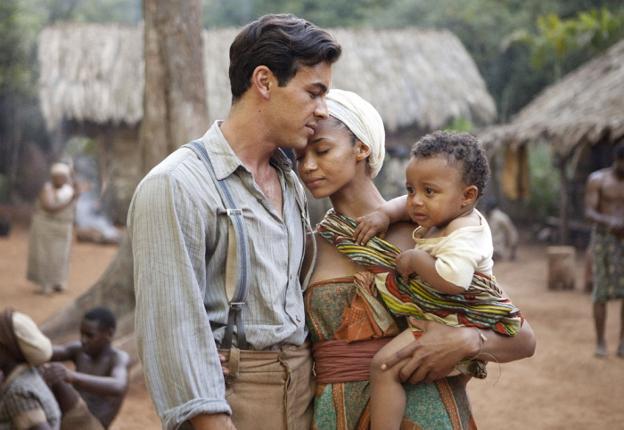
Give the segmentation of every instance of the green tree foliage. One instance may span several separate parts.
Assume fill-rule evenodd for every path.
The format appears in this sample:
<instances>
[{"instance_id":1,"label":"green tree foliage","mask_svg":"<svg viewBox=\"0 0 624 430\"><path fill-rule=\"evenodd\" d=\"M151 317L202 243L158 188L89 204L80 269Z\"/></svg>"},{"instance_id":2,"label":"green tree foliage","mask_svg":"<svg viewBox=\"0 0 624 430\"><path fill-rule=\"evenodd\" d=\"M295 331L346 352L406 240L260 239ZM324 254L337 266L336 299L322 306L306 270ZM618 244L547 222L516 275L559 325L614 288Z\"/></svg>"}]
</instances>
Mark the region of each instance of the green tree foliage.
<instances>
[{"instance_id":1,"label":"green tree foliage","mask_svg":"<svg viewBox=\"0 0 624 430\"><path fill-rule=\"evenodd\" d=\"M553 13L537 17L537 30L534 34L524 30L520 30L514 33L509 37L510 43L522 43L529 46L531 53L531 66L536 70L546 70L551 71L553 79L557 80L561 78L563 72L573 68L612 44L624 35L624 12L616 14L604 9L579 12L574 18L562 19Z\"/></svg>"},{"instance_id":2,"label":"green tree foliage","mask_svg":"<svg viewBox=\"0 0 624 430\"><path fill-rule=\"evenodd\" d=\"M21 30L18 18L17 0L3 0L0 4L0 180L3 184L4 189L0 197L4 200L8 198L16 180L17 172L16 166L21 144L29 130L25 126L29 121L29 111L26 106L35 103L32 82L32 74L30 70L27 53L21 35ZM32 130L32 121L30 125Z\"/></svg>"},{"instance_id":3,"label":"green tree foliage","mask_svg":"<svg viewBox=\"0 0 624 430\"><path fill-rule=\"evenodd\" d=\"M383 9L392 6L393 0L253 0L204 0L204 23L207 28L234 26L240 26L262 15L269 13L291 13L305 18L323 27L345 27L363 25L369 25L371 17L378 15Z\"/></svg>"}]
</instances>

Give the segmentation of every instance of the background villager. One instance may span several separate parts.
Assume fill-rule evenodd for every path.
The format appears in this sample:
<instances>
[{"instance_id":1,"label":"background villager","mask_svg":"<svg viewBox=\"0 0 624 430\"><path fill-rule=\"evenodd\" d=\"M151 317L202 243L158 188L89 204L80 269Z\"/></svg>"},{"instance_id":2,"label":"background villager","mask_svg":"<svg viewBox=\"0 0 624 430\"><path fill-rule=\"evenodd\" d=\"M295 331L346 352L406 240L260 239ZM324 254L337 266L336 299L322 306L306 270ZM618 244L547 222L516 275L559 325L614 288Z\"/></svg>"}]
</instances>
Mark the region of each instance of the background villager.
<instances>
[{"instance_id":1,"label":"background villager","mask_svg":"<svg viewBox=\"0 0 624 430\"><path fill-rule=\"evenodd\" d=\"M26 315L6 308L0 315L0 374L4 377L0 378L0 428L21 430L25 429L50 430L58 430L60 423L60 412L59 407L53 395L34 366L40 365L48 361L52 354L52 346L50 341L39 329L32 319Z\"/></svg>"},{"instance_id":2,"label":"background villager","mask_svg":"<svg viewBox=\"0 0 624 430\"><path fill-rule=\"evenodd\" d=\"M612 166L592 173L588 179L586 188L585 211L587 217L593 224L591 244L592 258L593 290L592 295L594 316L596 332L596 345L595 356L604 358L608 353L605 336L605 326L607 309L606 305L607 301L615 299L624 299L624 142L617 145L614 150L614 161ZM624 302L623 304L620 337L617 355L624 358Z\"/></svg>"},{"instance_id":3,"label":"background villager","mask_svg":"<svg viewBox=\"0 0 624 430\"><path fill-rule=\"evenodd\" d=\"M494 259L510 260L515 261L519 238L518 231L510 217L498 207L498 203L494 200L486 201L485 209L485 213L492 235L494 254Z\"/></svg>"},{"instance_id":4,"label":"background villager","mask_svg":"<svg viewBox=\"0 0 624 430\"><path fill-rule=\"evenodd\" d=\"M72 240L72 230L74 218L74 207L79 194L78 190L72 178L71 167L63 163L55 163L50 170L50 180L44 184L36 202L35 211L32 221L30 232L27 278L39 286L38 293L47 294L53 291L60 292L66 289L67 284L70 248Z\"/></svg>"}]
</instances>

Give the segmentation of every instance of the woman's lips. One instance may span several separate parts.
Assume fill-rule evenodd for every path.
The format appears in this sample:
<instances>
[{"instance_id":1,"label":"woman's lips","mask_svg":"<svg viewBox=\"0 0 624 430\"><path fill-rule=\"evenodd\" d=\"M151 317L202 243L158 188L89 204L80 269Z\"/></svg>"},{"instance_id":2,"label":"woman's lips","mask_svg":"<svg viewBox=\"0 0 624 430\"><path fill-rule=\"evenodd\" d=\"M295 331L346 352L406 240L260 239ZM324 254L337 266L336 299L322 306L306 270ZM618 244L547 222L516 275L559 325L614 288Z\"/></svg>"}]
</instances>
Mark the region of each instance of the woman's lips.
<instances>
[{"instance_id":1,"label":"woman's lips","mask_svg":"<svg viewBox=\"0 0 624 430\"><path fill-rule=\"evenodd\" d=\"M308 188L315 188L321 185L321 184L324 179L322 178L316 178L318 179L314 179L306 180L305 183Z\"/></svg>"}]
</instances>

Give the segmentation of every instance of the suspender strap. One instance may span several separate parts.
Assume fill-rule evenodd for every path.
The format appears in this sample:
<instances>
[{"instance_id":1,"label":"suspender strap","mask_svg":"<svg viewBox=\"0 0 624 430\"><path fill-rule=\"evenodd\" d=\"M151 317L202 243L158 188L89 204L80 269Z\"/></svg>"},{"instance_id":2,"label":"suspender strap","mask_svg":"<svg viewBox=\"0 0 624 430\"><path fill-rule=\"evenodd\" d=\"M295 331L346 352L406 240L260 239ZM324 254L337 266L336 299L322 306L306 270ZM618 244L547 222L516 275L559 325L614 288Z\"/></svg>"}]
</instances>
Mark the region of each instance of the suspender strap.
<instances>
[{"instance_id":1,"label":"suspender strap","mask_svg":"<svg viewBox=\"0 0 624 430\"><path fill-rule=\"evenodd\" d=\"M237 329L237 344L239 349L248 349L242 318L242 310L247 298L249 279L250 260L247 236L242 209L237 207L226 179L217 179L214 168L206 150L200 141L193 141L184 146L196 153L204 162L210 175L215 182L225 209L220 209L218 213L227 215L229 220L228 233L228 251L226 261L225 286L227 298L230 306L228 312L228 321L221 347L225 349L231 348L232 343L234 324Z\"/></svg>"}]
</instances>

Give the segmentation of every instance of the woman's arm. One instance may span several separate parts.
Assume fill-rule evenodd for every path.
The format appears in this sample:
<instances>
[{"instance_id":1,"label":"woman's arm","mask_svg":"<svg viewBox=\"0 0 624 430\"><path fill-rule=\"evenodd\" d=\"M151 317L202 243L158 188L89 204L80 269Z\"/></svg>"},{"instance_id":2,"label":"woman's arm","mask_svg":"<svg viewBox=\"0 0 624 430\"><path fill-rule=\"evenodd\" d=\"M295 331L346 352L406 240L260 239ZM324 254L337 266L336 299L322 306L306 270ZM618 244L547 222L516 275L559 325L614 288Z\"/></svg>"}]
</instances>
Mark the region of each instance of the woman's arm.
<instances>
[{"instance_id":1,"label":"woman's arm","mask_svg":"<svg viewBox=\"0 0 624 430\"><path fill-rule=\"evenodd\" d=\"M463 327L452 327L430 321L416 321L413 323L425 332L419 339L414 338L414 342L396 353L394 357L385 364L390 367L402 361L400 375L401 379L414 384L424 381L428 382L442 378L449 374L458 362L466 358L476 358L486 361L508 362L532 356L535 350L535 336L529 324L525 320L519 333L513 337L509 337L497 334L492 331ZM485 338L481 337L481 332Z\"/></svg>"}]
</instances>

